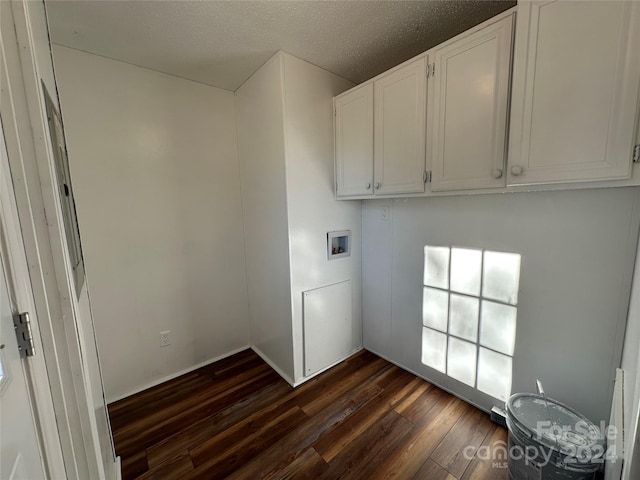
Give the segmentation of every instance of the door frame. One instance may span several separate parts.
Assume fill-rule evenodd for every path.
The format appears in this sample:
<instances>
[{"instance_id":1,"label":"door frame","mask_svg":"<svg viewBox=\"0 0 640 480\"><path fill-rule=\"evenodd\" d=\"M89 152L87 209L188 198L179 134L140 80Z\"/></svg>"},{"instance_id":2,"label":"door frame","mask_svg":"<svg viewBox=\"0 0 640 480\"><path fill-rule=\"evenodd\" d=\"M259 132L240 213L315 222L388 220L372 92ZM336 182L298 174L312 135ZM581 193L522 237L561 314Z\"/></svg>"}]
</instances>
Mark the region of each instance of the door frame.
<instances>
[{"instance_id":1,"label":"door frame","mask_svg":"<svg viewBox=\"0 0 640 480\"><path fill-rule=\"evenodd\" d=\"M33 394L42 441L43 459L51 478L86 479L106 479L96 420L95 403L91 393L87 361L82 346L81 321L91 322L80 318L66 239L41 83L41 77L54 79L44 3L25 0L15 0L4 4L0 20L4 26L0 31L0 109L13 187L16 217L10 231L18 236L12 240L12 252L21 251L27 275L22 281L21 294L31 299L19 304L22 310L28 309L31 315L38 353L26 362L32 375ZM110 438L114 468L109 468L115 478L119 478L120 470ZM57 90L48 92L57 98ZM11 268L19 268L17 260ZM25 285L32 295L25 294Z\"/></svg>"},{"instance_id":2,"label":"door frame","mask_svg":"<svg viewBox=\"0 0 640 480\"><path fill-rule=\"evenodd\" d=\"M49 478L57 478L65 473L60 443L51 393L48 387L49 382L42 352L42 344L36 311L34 305L23 241L20 232L20 227L6 151L4 134L0 131L0 146L2 150L0 164L0 251L9 298L11 311L15 313L26 311L30 313L30 320L36 355L22 360L21 365L25 379L30 401L29 407L34 421L34 425L39 446L39 452L43 471ZM0 117L0 130L2 129L2 121Z\"/></svg>"}]
</instances>

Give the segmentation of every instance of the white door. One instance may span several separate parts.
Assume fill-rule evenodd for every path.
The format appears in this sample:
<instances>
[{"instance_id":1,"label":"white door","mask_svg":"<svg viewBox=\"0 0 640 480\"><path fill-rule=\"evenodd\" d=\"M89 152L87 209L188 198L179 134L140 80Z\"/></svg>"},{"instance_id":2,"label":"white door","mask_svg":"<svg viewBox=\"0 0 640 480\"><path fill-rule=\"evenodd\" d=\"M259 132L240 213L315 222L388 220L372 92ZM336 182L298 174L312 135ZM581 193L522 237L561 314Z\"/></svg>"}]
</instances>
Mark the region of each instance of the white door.
<instances>
[{"instance_id":1,"label":"white door","mask_svg":"<svg viewBox=\"0 0 640 480\"><path fill-rule=\"evenodd\" d=\"M30 404L30 399L22 364L18 349L14 330L12 312L3 269L0 276L0 347L0 415L0 478L8 480L34 480L44 478L42 462Z\"/></svg>"},{"instance_id":2,"label":"white door","mask_svg":"<svg viewBox=\"0 0 640 480\"><path fill-rule=\"evenodd\" d=\"M426 84L426 57L421 58L396 69L374 81L374 105L375 142L374 153L374 193L378 195L408 193L424 193L425 148Z\"/></svg>"},{"instance_id":3,"label":"white door","mask_svg":"<svg viewBox=\"0 0 640 480\"><path fill-rule=\"evenodd\" d=\"M368 83L349 91L335 99L335 143L337 192L337 197L359 196L373 195L373 83Z\"/></svg>"},{"instance_id":4,"label":"white door","mask_svg":"<svg viewBox=\"0 0 640 480\"><path fill-rule=\"evenodd\" d=\"M429 146L432 174L431 189L435 191L503 187L505 183L506 137L513 19L512 15L493 23L470 35L464 35L437 48L430 55L434 63L433 75L430 79L428 110Z\"/></svg>"},{"instance_id":5,"label":"white door","mask_svg":"<svg viewBox=\"0 0 640 480\"><path fill-rule=\"evenodd\" d=\"M629 178L630 174L636 110L640 77L640 57L637 52L640 41L640 2L594 1L519 1L516 30L509 157L509 185Z\"/></svg>"},{"instance_id":6,"label":"white door","mask_svg":"<svg viewBox=\"0 0 640 480\"><path fill-rule=\"evenodd\" d=\"M34 422L30 397L23 364L28 360L20 358L13 321L14 308L10 299L16 297L8 292L6 277L7 272L4 267L0 273L0 460L0 480L35 480L44 478L43 466L38 439ZM2 141L2 161L6 162L4 141Z\"/></svg>"}]
</instances>

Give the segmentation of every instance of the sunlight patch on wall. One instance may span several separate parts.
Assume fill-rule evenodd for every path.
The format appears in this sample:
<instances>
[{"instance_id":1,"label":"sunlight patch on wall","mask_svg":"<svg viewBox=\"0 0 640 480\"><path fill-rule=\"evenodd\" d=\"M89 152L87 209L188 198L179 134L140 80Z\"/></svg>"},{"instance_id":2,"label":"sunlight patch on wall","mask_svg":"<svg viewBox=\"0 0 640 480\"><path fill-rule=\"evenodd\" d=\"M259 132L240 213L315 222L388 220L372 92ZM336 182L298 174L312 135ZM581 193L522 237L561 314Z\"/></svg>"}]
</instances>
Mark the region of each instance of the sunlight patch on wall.
<instances>
[{"instance_id":1,"label":"sunlight patch on wall","mask_svg":"<svg viewBox=\"0 0 640 480\"><path fill-rule=\"evenodd\" d=\"M521 256L517 254L455 247L425 246L423 301L422 363L500 400L506 401L511 392L512 372L512 358L514 354Z\"/></svg>"}]
</instances>

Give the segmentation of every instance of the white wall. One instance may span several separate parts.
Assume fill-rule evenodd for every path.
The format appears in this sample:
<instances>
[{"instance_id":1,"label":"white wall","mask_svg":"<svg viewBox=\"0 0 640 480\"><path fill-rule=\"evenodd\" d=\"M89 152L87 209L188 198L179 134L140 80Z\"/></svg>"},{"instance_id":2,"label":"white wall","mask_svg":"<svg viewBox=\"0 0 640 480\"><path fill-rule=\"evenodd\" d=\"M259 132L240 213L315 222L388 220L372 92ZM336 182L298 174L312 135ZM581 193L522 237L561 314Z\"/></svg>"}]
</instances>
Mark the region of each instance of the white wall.
<instances>
[{"instance_id":1,"label":"white wall","mask_svg":"<svg viewBox=\"0 0 640 480\"><path fill-rule=\"evenodd\" d=\"M298 58L287 54L281 54L284 61L284 103L287 199L291 274L291 292L293 315L293 340L295 360L295 378L297 382L303 379L303 315L302 300L304 291L340 282L349 279L352 287L353 324L352 349L356 350L362 345L361 300L360 202L335 202L334 196L333 97L352 87L352 83ZM352 230L351 256L331 261L327 260L327 231Z\"/></svg>"},{"instance_id":2,"label":"white wall","mask_svg":"<svg viewBox=\"0 0 640 480\"><path fill-rule=\"evenodd\" d=\"M54 55L87 275L91 285L91 298L107 397L110 401L134 392L201 363L223 356L248 345L248 321L243 234L233 93L55 45ZM171 346L159 348L159 331L171 330Z\"/></svg>"},{"instance_id":3,"label":"white wall","mask_svg":"<svg viewBox=\"0 0 640 480\"><path fill-rule=\"evenodd\" d=\"M353 351L361 346L360 222L360 206L358 202L335 202L333 190L333 97L352 86L350 82L286 53L279 52L257 71L236 93L236 106L238 119L238 143L241 171L252 347L292 384L304 381L304 367L302 295L304 291L347 280L352 281L353 329ZM330 262L327 258L327 231L352 230L352 256Z\"/></svg>"},{"instance_id":4,"label":"white wall","mask_svg":"<svg viewBox=\"0 0 640 480\"><path fill-rule=\"evenodd\" d=\"M236 91L236 103L238 127L238 147L241 170L247 276L251 322L251 344L254 349L292 384L294 377L294 367L292 337L291 293L287 212L287 197L285 177L285 157L282 90L281 79L282 57L276 54Z\"/></svg>"},{"instance_id":5,"label":"white wall","mask_svg":"<svg viewBox=\"0 0 640 480\"><path fill-rule=\"evenodd\" d=\"M574 407L595 421L608 420L616 368L620 360L630 287L640 214L640 188L610 189L468 196L363 202L362 222L363 248L363 315L365 347L379 352L434 382L453 388L480 404L484 400L420 363L423 253L424 245L454 245L521 253L522 261L512 392L535 391L535 380L540 377L548 395ZM382 205L392 208L391 219L385 222L379 218Z\"/></svg>"}]
</instances>

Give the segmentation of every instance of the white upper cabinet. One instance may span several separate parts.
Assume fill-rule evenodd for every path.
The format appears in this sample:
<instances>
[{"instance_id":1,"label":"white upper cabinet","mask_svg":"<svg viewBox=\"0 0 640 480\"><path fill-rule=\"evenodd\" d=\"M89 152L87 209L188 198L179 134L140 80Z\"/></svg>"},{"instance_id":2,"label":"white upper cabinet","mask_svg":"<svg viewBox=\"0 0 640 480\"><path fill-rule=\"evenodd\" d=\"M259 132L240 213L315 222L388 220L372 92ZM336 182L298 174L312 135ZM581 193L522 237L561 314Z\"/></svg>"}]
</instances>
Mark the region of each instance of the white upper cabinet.
<instances>
[{"instance_id":1,"label":"white upper cabinet","mask_svg":"<svg viewBox=\"0 0 640 480\"><path fill-rule=\"evenodd\" d=\"M374 82L374 190L376 195L412 193L424 192L425 148L426 86L426 58L422 57L379 77Z\"/></svg>"},{"instance_id":2,"label":"white upper cabinet","mask_svg":"<svg viewBox=\"0 0 640 480\"><path fill-rule=\"evenodd\" d=\"M470 34L464 34L434 49L430 55L433 60L429 82L428 121L428 157L431 163L432 179L431 190L436 191L503 187L505 183L506 141L513 21L513 14Z\"/></svg>"},{"instance_id":3,"label":"white upper cabinet","mask_svg":"<svg viewBox=\"0 0 640 480\"><path fill-rule=\"evenodd\" d=\"M518 4L512 94L508 181L509 185L586 181L630 178L636 109L640 76L640 2L596 1L525 1Z\"/></svg>"},{"instance_id":4,"label":"white upper cabinet","mask_svg":"<svg viewBox=\"0 0 640 480\"><path fill-rule=\"evenodd\" d=\"M360 196L371 195L373 191L373 83L368 83L351 90L344 94L335 98L335 149L337 192L338 197Z\"/></svg>"},{"instance_id":5,"label":"white upper cabinet","mask_svg":"<svg viewBox=\"0 0 640 480\"><path fill-rule=\"evenodd\" d=\"M585 187L594 186L593 182L630 179L640 85L640 1L520 0L517 10L509 10L352 90L336 98L336 186L338 198L372 198L376 196L407 196L472 190L511 191L526 190L528 185L583 183ZM635 175L630 184L639 184L640 175ZM425 193L425 180L430 180L430 188Z\"/></svg>"}]
</instances>

